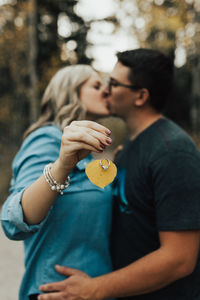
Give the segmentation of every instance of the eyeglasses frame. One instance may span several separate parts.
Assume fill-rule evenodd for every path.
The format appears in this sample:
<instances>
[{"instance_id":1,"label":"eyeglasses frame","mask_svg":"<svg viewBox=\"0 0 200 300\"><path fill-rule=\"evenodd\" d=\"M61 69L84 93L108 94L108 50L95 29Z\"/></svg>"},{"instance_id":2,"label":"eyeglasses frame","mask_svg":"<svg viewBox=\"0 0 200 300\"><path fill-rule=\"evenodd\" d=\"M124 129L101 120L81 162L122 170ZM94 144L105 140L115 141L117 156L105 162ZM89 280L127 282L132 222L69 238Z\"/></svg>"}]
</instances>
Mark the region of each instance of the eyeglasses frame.
<instances>
[{"instance_id":1,"label":"eyeglasses frame","mask_svg":"<svg viewBox=\"0 0 200 300\"><path fill-rule=\"evenodd\" d=\"M131 89L135 90L140 89L141 89L141 87L134 85L130 85L119 82L115 80L115 83L112 82L112 78L109 78L108 83L108 89L109 93L111 92L112 88L112 86L116 86L114 87L120 86Z\"/></svg>"}]
</instances>

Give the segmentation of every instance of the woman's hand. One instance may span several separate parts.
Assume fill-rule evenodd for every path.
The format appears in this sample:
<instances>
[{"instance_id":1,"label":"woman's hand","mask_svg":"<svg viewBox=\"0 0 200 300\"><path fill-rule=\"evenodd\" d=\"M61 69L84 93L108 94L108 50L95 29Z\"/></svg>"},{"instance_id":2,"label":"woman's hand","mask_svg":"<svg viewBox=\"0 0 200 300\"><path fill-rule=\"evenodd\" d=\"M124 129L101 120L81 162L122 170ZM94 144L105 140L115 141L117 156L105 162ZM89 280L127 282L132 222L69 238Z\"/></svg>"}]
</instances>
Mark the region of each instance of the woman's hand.
<instances>
[{"instance_id":1,"label":"woman's hand","mask_svg":"<svg viewBox=\"0 0 200 300\"><path fill-rule=\"evenodd\" d=\"M95 122L91 121L73 121L70 125L65 127L63 133L61 144L59 160L62 164L63 168L74 168L77 163L88 155L92 151L97 152L102 152L105 148L107 146L111 145L112 141L110 137L110 130L103 126Z\"/></svg>"},{"instance_id":2,"label":"woman's hand","mask_svg":"<svg viewBox=\"0 0 200 300\"><path fill-rule=\"evenodd\" d=\"M77 163L88 155L92 151L97 152L102 152L105 148L107 146L111 145L112 141L110 137L109 137L111 133L109 129L95 122L91 121L73 121L69 126L64 127L61 143L60 154L58 160L59 165L64 169L71 170L75 167Z\"/></svg>"},{"instance_id":3,"label":"woman's hand","mask_svg":"<svg viewBox=\"0 0 200 300\"><path fill-rule=\"evenodd\" d=\"M90 121L74 121L68 126L64 128L61 144L59 158L52 164L51 173L54 179L59 183L63 184L69 174L80 160L87 156L91 151L100 152L104 150L106 146L111 144L110 131L105 127L97 123ZM24 191L22 199L22 205L25 221L29 224L39 224L45 217L51 206L57 197L57 192L52 192L43 175Z\"/></svg>"}]
</instances>

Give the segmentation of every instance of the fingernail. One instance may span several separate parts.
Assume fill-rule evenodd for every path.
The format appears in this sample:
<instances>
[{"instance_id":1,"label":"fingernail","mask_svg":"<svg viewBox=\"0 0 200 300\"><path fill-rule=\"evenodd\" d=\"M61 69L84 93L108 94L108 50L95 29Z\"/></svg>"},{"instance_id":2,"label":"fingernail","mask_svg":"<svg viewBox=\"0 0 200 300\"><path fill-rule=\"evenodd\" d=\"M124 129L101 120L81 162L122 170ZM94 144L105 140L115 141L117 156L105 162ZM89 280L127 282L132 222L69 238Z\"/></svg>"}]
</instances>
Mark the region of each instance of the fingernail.
<instances>
[{"instance_id":1,"label":"fingernail","mask_svg":"<svg viewBox=\"0 0 200 300\"><path fill-rule=\"evenodd\" d=\"M106 129L105 133L108 135L112 134L111 133L111 131L107 129Z\"/></svg>"},{"instance_id":2,"label":"fingernail","mask_svg":"<svg viewBox=\"0 0 200 300\"><path fill-rule=\"evenodd\" d=\"M55 265L56 270L57 269L60 269L62 267L59 265Z\"/></svg>"},{"instance_id":3,"label":"fingernail","mask_svg":"<svg viewBox=\"0 0 200 300\"><path fill-rule=\"evenodd\" d=\"M104 145L104 144L100 142L100 147L104 149L107 147Z\"/></svg>"},{"instance_id":4,"label":"fingernail","mask_svg":"<svg viewBox=\"0 0 200 300\"><path fill-rule=\"evenodd\" d=\"M108 144L112 144L112 139L111 138L107 138L106 141Z\"/></svg>"}]
</instances>

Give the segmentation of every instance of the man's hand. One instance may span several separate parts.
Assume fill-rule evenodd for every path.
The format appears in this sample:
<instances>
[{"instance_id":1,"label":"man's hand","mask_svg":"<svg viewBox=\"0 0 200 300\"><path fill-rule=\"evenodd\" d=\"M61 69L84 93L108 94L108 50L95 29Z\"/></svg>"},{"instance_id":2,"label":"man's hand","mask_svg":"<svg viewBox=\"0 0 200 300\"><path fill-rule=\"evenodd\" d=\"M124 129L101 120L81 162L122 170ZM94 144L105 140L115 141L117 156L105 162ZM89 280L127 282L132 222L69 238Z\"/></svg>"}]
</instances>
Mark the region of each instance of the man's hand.
<instances>
[{"instance_id":1,"label":"man's hand","mask_svg":"<svg viewBox=\"0 0 200 300\"><path fill-rule=\"evenodd\" d=\"M46 285L47 289L40 289L43 291L56 291L58 292L42 295L40 295L38 299L43 300L55 300L97 300L135 296L143 294L148 294L164 287L172 283L177 280L189 275L194 271L199 251L200 231L198 230L182 230L169 232L165 231L159 233L161 243L161 247L154 251L148 254L127 266L116 271L97 277L91 278L84 273L74 269L64 268L59 269L59 272L70 277L67 279L59 283L54 283Z\"/></svg>"},{"instance_id":2,"label":"man's hand","mask_svg":"<svg viewBox=\"0 0 200 300\"><path fill-rule=\"evenodd\" d=\"M51 292L46 294L42 294L37 298L40 300L66 300L64 299L71 300L95 300L94 296L95 286L93 285L92 278L85 273L79 270L66 267L62 266L55 266L56 270L60 273L66 276L70 277L60 282L54 282L46 284L40 286L40 290L44 292Z\"/></svg>"}]
</instances>

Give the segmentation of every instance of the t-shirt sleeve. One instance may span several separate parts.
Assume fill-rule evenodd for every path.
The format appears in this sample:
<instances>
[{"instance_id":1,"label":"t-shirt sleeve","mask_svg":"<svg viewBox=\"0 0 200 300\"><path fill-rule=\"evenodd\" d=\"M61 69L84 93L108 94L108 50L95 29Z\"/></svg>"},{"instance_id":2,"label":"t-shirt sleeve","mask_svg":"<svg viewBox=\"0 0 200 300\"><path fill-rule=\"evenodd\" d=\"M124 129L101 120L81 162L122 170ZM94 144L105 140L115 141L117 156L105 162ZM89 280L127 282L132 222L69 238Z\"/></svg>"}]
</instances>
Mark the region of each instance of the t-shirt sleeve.
<instances>
[{"instance_id":1,"label":"t-shirt sleeve","mask_svg":"<svg viewBox=\"0 0 200 300\"><path fill-rule=\"evenodd\" d=\"M200 157L198 153L193 155L186 153L178 152L176 153L172 153L157 160L153 165L153 177L155 196L155 202L157 226L159 231L176 230L181 230L200 229Z\"/></svg>"},{"instance_id":2,"label":"t-shirt sleeve","mask_svg":"<svg viewBox=\"0 0 200 300\"><path fill-rule=\"evenodd\" d=\"M53 126L47 126L39 129L32 133L24 142L20 150L13 161L13 177L11 181L10 195L2 207L1 217L1 221L3 229L8 238L16 240L22 240L31 236L34 232L38 231L46 220L48 216L38 225L29 225L24 222L21 200L24 190L42 175L44 167L47 163L55 161L58 157L59 153L61 137L61 131L57 128Z\"/></svg>"}]
</instances>

